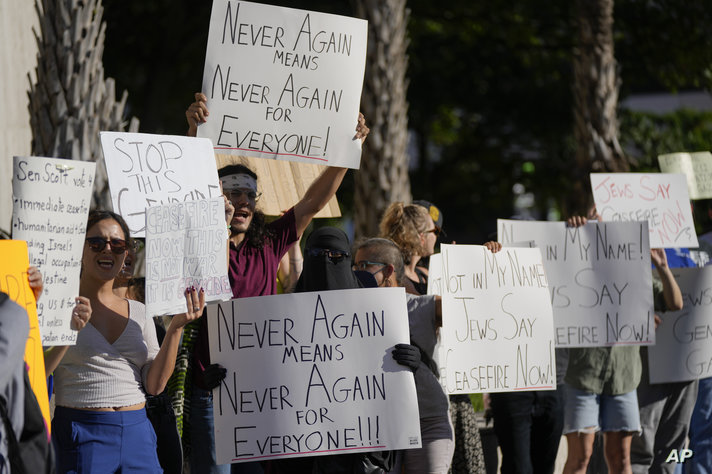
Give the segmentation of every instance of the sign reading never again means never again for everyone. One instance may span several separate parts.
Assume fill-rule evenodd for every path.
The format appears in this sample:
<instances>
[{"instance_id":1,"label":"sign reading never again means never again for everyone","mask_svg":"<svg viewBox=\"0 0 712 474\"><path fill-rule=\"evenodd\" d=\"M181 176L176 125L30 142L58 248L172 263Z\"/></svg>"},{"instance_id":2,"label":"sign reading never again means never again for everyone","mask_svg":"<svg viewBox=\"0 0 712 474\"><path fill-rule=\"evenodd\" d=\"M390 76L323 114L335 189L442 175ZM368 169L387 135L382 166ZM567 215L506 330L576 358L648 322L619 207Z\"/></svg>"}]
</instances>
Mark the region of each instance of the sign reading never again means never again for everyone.
<instances>
[{"instance_id":1,"label":"sign reading never again means never again for everyone","mask_svg":"<svg viewBox=\"0 0 712 474\"><path fill-rule=\"evenodd\" d=\"M225 463L307 456L416 448L421 446L418 408L414 379L410 370L396 363L391 354L395 344L409 342L408 319L404 289L400 288L374 288L289 294L235 299L228 302L208 305L208 324L211 361L227 368L227 376L213 392L217 463Z\"/></svg>"},{"instance_id":2,"label":"sign reading never again means never again for everyone","mask_svg":"<svg viewBox=\"0 0 712 474\"><path fill-rule=\"evenodd\" d=\"M198 136L211 138L218 152L266 158L298 161L359 169L362 142L354 139L364 75L367 40L367 22L361 19L233 0L213 0L203 82L203 87L210 115L208 121L198 127Z\"/></svg>"}]
</instances>

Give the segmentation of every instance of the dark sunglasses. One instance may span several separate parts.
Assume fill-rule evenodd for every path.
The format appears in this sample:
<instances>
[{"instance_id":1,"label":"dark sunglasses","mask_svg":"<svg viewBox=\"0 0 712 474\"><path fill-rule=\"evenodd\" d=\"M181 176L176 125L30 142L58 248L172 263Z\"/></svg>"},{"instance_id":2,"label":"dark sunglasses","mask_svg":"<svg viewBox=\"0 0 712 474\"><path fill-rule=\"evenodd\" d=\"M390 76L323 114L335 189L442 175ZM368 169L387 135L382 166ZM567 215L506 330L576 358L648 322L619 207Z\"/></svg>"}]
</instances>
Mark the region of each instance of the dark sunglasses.
<instances>
[{"instance_id":1,"label":"dark sunglasses","mask_svg":"<svg viewBox=\"0 0 712 474\"><path fill-rule=\"evenodd\" d=\"M346 258L351 257L349 252L342 251L323 248L311 248L307 250L308 256L313 257L326 256L333 262L338 262Z\"/></svg>"},{"instance_id":2,"label":"dark sunglasses","mask_svg":"<svg viewBox=\"0 0 712 474\"><path fill-rule=\"evenodd\" d=\"M108 242L110 246L110 250L115 254L121 254L127 250L127 243L125 240L116 238L112 239L105 239L101 237L90 237L85 239L90 249L95 252L99 252L103 250Z\"/></svg>"}]
</instances>

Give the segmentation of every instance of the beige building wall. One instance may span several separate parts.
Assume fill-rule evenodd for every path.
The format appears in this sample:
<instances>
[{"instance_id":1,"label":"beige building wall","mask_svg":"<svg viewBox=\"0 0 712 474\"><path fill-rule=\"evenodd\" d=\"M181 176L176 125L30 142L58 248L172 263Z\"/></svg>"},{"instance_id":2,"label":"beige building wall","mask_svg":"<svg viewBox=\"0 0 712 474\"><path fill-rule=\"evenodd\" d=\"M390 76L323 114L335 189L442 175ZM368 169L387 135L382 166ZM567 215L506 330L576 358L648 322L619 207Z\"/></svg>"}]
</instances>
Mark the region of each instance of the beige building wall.
<instances>
[{"instance_id":1,"label":"beige building wall","mask_svg":"<svg viewBox=\"0 0 712 474\"><path fill-rule=\"evenodd\" d=\"M32 27L39 32L38 21L33 0L0 0L0 228L9 232L12 213L11 185L12 175L12 156L17 155L29 155L31 151L31 133L29 118L27 92L29 88L28 72L34 77L37 49Z\"/></svg>"}]
</instances>

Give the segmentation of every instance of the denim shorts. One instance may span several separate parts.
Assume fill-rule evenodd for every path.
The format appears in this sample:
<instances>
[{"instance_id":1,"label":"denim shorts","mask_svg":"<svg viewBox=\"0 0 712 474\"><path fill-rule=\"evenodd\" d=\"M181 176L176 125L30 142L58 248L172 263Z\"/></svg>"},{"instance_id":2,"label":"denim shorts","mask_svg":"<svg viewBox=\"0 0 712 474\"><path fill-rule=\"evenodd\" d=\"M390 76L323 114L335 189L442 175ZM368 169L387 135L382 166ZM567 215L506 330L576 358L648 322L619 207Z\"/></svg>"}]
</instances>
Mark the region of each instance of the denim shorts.
<instances>
[{"instance_id":1,"label":"denim shorts","mask_svg":"<svg viewBox=\"0 0 712 474\"><path fill-rule=\"evenodd\" d=\"M577 389L567 385L564 426L563 434L575 432L618 431L635 432L639 433L641 429L637 395L635 390L624 394L616 395L601 395Z\"/></svg>"}]
</instances>

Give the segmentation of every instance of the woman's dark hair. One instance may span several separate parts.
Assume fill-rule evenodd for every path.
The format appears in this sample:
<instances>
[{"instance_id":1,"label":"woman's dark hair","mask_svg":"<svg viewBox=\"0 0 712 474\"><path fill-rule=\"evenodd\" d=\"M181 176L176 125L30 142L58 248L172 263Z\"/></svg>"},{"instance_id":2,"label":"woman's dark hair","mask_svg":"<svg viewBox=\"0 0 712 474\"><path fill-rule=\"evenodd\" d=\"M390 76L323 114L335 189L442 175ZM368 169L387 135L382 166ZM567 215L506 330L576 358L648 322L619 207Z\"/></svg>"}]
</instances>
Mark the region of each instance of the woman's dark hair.
<instances>
[{"instance_id":1,"label":"woman's dark hair","mask_svg":"<svg viewBox=\"0 0 712 474\"><path fill-rule=\"evenodd\" d=\"M128 226L125 221L120 215L108 210L93 210L89 212L86 229L87 233L91 227L101 221L109 219L115 220L120 226L124 234L124 238L127 242L127 244L131 245L134 243L130 237L130 232Z\"/></svg>"},{"instance_id":2,"label":"woman's dark hair","mask_svg":"<svg viewBox=\"0 0 712 474\"><path fill-rule=\"evenodd\" d=\"M245 235L246 244L252 247L260 249L264 246L265 241L274 237L274 232L267 226L266 217L261 211L255 210L253 214L252 220ZM220 177L235 174L246 174L258 181L256 173L246 166L241 164L234 164L219 169L218 173Z\"/></svg>"}]
</instances>

